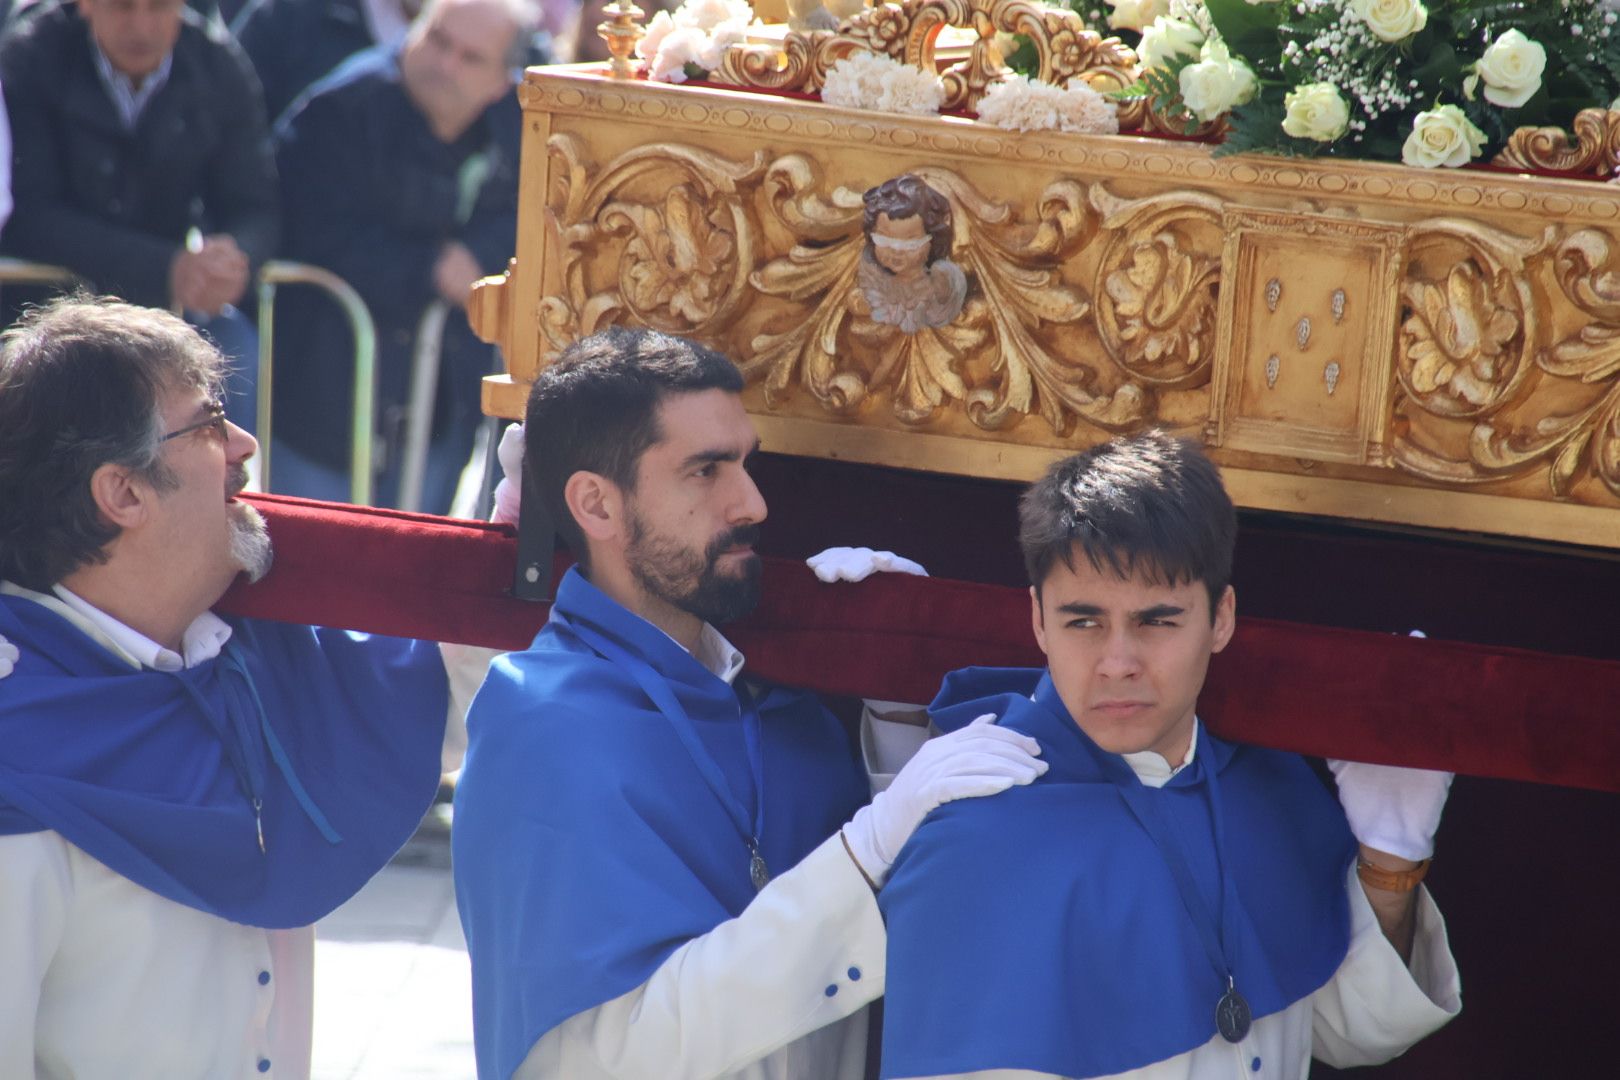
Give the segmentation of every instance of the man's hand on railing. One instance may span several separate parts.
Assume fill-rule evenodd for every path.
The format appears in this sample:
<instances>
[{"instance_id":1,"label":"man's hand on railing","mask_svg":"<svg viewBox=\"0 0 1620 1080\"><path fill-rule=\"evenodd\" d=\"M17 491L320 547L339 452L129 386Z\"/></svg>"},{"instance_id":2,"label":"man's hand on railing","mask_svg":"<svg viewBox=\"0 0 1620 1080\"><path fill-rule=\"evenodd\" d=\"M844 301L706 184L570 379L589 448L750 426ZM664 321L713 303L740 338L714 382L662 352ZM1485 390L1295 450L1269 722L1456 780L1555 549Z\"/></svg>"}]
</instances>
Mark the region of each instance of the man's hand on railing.
<instances>
[{"instance_id":1,"label":"man's hand on railing","mask_svg":"<svg viewBox=\"0 0 1620 1080\"><path fill-rule=\"evenodd\" d=\"M485 275L469 248L459 242L451 240L444 244L433 270L435 288L441 297L458 308L465 308L473 284Z\"/></svg>"}]
</instances>

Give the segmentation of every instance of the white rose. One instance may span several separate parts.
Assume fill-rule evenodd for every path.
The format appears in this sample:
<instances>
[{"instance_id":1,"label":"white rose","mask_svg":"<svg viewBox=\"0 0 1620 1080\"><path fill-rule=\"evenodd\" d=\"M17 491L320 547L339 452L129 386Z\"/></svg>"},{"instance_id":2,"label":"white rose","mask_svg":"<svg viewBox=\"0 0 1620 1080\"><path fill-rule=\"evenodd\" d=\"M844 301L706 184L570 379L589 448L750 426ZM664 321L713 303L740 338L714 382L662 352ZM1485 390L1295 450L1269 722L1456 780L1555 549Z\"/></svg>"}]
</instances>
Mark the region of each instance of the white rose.
<instances>
[{"instance_id":1,"label":"white rose","mask_svg":"<svg viewBox=\"0 0 1620 1080\"><path fill-rule=\"evenodd\" d=\"M1440 166L1459 167L1480 153L1486 140L1484 134L1470 122L1459 107L1452 105L1443 105L1419 114L1414 120L1413 129L1402 147L1402 162L1408 165L1429 168Z\"/></svg>"},{"instance_id":2,"label":"white rose","mask_svg":"<svg viewBox=\"0 0 1620 1080\"><path fill-rule=\"evenodd\" d=\"M1201 52L1201 60L1182 69L1179 80L1182 101L1199 121L1208 122L1252 99L1258 87L1256 76L1243 62L1231 58L1224 44L1217 42L1206 42Z\"/></svg>"},{"instance_id":3,"label":"white rose","mask_svg":"<svg viewBox=\"0 0 1620 1080\"><path fill-rule=\"evenodd\" d=\"M1419 0L1351 0L1351 9L1371 30L1380 40L1391 43L1403 41L1422 30L1427 22L1427 10Z\"/></svg>"},{"instance_id":4,"label":"white rose","mask_svg":"<svg viewBox=\"0 0 1620 1080\"><path fill-rule=\"evenodd\" d=\"M1286 95L1284 101L1286 116L1281 125L1285 133L1293 137L1330 143L1342 136L1348 128L1349 112L1348 103L1332 83L1314 83L1298 86Z\"/></svg>"},{"instance_id":5,"label":"white rose","mask_svg":"<svg viewBox=\"0 0 1620 1080\"><path fill-rule=\"evenodd\" d=\"M1504 108L1522 107L1540 87L1546 63L1546 50L1542 45L1528 38L1517 29L1510 29L1487 48L1473 68L1485 84L1484 95L1487 101Z\"/></svg>"},{"instance_id":6,"label":"white rose","mask_svg":"<svg viewBox=\"0 0 1620 1080\"><path fill-rule=\"evenodd\" d=\"M1114 11L1107 17L1110 28L1141 31L1154 20L1166 14L1168 10L1168 0L1108 0Z\"/></svg>"},{"instance_id":7,"label":"white rose","mask_svg":"<svg viewBox=\"0 0 1620 1080\"><path fill-rule=\"evenodd\" d=\"M1143 31L1141 44L1136 46L1136 55L1141 59L1143 68L1163 67L1171 61L1181 56L1198 56L1198 46L1204 44L1204 32L1190 22L1166 16L1156 20Z\"/></svg>"}]
</instances>

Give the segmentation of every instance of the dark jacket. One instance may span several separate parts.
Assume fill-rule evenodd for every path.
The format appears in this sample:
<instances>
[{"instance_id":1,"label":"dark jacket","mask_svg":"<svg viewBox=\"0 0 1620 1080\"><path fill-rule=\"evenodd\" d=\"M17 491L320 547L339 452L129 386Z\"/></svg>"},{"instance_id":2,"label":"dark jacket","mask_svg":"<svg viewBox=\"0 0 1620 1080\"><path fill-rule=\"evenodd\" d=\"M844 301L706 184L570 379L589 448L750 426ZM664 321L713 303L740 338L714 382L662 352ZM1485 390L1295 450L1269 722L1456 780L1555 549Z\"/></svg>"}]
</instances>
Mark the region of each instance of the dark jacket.
<instances>
[{"instance_id":1,"label":"dark jacket","mask_svg":"<svg viewBox=\"0 0 1620 1080\"><path fill-rule=\"evenodd\" d=\"M274 122L300 93L333 70L349 55L377 44L359 0L252 0L234 26L236 38L250 59L261 82L268 116Z\"/></svg>"},{"instance_id":2,"label":"dark jacket","mask_svg":"<svg viewBox=\"0 0 1620 1080\"><path fill-rule=\"evenodd\" d=\"M16 208L0 239L5 254L67 266L103 290L142 304L167 306L169 265L191 227L230 234L255 265L272 255L278 234L278 204L274 163L257 82L240 50L220 31L210 31L196 14L187 9L168 80L143 110L133 132L126 132L96 69L89 31L72 5L53 4L12 24L0 41L0 72L14 139L13 184Z\"/></svg>"},{"instance_id":3,"label":"dark jacket","mask_svg":"<svg viewBox=\"0 0 1620 1080\"><path fill-rule=\"evenodd\" d=\"M407 400L412 339L423 310L437 297L432 271L445 243L456 239L468 247L486 273L500 273L515 249L518 151L522 117L514 94L501 99L452 145L438 141L400 83L397 49L380 47L349 60L276 125L276 152L283 188L284 257L330 268L361 293L378 327L380 419ZM330 300L307 289L288 289L278 295L275 324L278 437L334 468L347 462L353 346L345 321ZM450 409L461 419L478 414L479 377L487 373L493 354L472 335L458 309L446 325L435 429L443 428Z\"/></svg>"}]
</instances>

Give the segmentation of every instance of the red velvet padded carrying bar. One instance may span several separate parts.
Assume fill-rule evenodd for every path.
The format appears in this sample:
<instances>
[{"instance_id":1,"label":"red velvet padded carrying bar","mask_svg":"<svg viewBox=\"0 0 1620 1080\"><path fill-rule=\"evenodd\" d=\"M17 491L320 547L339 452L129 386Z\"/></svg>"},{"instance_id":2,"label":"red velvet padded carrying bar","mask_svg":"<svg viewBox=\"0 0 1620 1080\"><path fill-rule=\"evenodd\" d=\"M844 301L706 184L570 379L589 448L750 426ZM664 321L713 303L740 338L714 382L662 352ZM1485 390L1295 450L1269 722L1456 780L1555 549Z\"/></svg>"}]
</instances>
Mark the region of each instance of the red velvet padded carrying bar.
<instances>
[{"instance_id":1,"label":"red velvet padded carrying bar","mask_svg":"<svg viewBox=\"0 0 1620 1080\"><path fill-rule=\"evenodd\" d=\"M1615 663L1242 617L1236 639L1213 663L1199 713L1228 738L1312 754L1458 771L1473 775L1620 792L1620 663ZM261 585L235 587L219 606L227 613L517 649L529 643L549 609L510 597L516 539L506 526L257 495L275 540L276 568ZM1030 665L1042 662L1030 629L1028 596L1022 589L882 574L860 584L823 585L800 563L766 560L764 600L754 615L726 630L748 657L750 669L770 679L831 693L916 701L931 700L943 672L966 665Z\"/></svg>"}]
</instances>

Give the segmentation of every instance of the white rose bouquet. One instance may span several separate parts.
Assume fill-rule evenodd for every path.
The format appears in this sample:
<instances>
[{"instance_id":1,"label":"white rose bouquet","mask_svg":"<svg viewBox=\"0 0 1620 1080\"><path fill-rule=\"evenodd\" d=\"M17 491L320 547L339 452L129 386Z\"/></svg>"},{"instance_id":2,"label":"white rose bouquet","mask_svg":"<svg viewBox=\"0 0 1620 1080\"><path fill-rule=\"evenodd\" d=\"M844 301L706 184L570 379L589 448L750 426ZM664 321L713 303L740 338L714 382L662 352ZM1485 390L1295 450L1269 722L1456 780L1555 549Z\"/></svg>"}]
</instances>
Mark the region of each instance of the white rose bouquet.
<instances>
[{"instance_id":1,"label":"white rose bouquet","mask_svg":"<svg viewBox=\"0 0 1620 1080\"><path fill-rule=\"evenodd\" d=\"M1455 166L1493 154L1515 129L1527 125L1568 127L1582 108L1605 107L1620 94L1620 19L1611 0L1541 0L1531 3L1465 0L1169 0L1165 13L1142 27L1137 49L1145 74L1124 96L1146 97L1159 116L1182 120L1188 133L1220 119L1224 138L1216 153L1259 152L1298 155L1338 155L1402 161L1422 167Z\"/></svg>"}]
</instances>

